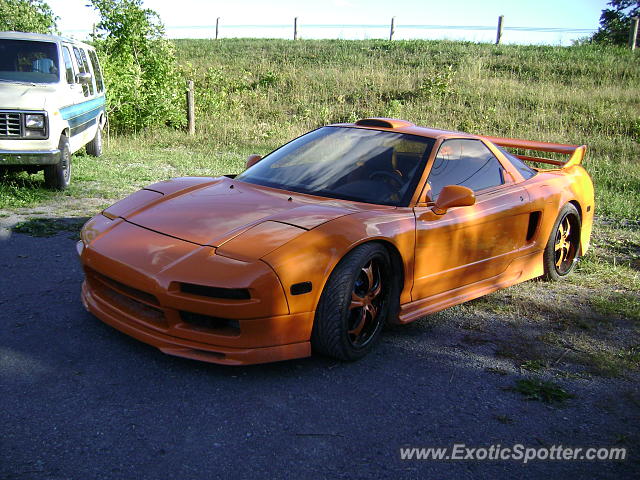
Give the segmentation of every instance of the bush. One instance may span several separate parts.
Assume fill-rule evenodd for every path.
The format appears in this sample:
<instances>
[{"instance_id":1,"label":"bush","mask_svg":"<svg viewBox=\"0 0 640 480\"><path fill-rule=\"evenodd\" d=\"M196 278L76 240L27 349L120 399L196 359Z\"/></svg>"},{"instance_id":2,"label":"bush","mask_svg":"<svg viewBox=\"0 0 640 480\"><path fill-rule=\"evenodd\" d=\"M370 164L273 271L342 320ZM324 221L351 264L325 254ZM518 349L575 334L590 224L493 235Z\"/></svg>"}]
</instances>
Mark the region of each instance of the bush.
<instances>
[{"instance_id":1,"label":"bush","mask_svg":"<svg viewBox=\"0 0 640 480\"><path fill-rule=\"evenodd\" d=\"M110 124L115 131L124 132L136 131L156 125L180 126L184 124L184 81L177 66L173 44L164 37L164 28L157 14L152 10L142 8L142 0L92 0L92 4L99 12L101 19L97 26L97 33L94 38L94 43L102 62L106 81Z\"/></svg>"}]
</instances>

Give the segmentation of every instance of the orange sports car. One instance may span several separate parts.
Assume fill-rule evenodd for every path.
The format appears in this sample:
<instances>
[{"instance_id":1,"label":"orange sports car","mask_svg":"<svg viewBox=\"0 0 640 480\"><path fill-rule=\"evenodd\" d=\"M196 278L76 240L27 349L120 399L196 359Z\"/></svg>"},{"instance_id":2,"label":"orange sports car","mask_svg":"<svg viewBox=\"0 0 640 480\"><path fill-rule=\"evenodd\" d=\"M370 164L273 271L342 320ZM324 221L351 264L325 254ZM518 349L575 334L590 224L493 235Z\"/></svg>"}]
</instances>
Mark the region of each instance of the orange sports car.
<instances>
[{"instance_id":1,"label":"orange sports car","mask_svg":"<svg viewBox=\"0 0 640 480\"><path fill-rule=\"evenodd\" d=\"M589 246L594 210L594 192L591 179L581 164L586 147L483 136L419 127L402 119L368 118L355 123L324 126L298 138L262 158L252 154L243 173L218 177L187 177L156 183L133 194L94 217L83 228L78 249L86 277L81 291L85 308L106 323L169 354L221 364L249 364L305 357L314 351L347 361L362 357L374 347L385 323L403 324L448 307L539 276L553 281L568 275ZM553 159L523 155L523 151L554 152ZM550 168L532 168L526 163L545 164Z\"/></svg>"}]
</instances>

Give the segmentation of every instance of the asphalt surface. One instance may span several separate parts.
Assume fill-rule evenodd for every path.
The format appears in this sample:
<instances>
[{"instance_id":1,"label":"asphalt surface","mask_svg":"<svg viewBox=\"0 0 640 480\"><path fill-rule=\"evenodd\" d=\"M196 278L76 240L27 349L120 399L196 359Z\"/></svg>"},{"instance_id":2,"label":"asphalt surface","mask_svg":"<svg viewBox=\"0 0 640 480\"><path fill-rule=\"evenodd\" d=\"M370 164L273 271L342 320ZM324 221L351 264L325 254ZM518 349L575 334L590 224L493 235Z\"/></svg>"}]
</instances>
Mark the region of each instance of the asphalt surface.
<instances>
[{"instance_id":1,"label":"asphalt surface","mask_svg":"<svg viewBox=\"0 0 640 480\"><path fill-rule=\"evenodd\" d=\"M375 353L355 363L338 363L323 357L248 367L224 367L171 357L114 330L84 311L79 297L82 275L72 240L67 232L48 238L36 238L14 233L0 240L0 479L55 479L364 478L613 478L638 478L640 467L637 441L640 427L637 384L609 379L571 381L571 390L577 397L560 406L527 400L509 388L519 376L517 372L500 375L487 370L498 362L489 351L461 347L455 322L426 319L386 332ZM582 447L627 446L629 459L622 461L533 461L525 465L516 461L400 461L399 447L451 447L460 442L470 447L507 446L548 447L555 445Z\"/></svg>"}]
</instances>

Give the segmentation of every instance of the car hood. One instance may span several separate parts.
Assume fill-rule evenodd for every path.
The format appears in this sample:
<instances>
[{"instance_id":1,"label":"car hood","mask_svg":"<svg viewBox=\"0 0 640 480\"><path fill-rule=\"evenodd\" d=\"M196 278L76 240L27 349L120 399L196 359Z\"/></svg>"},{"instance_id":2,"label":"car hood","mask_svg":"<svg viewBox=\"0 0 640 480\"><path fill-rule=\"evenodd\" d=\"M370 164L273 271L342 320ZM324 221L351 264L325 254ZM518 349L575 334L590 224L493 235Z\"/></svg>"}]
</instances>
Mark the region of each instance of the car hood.
<instances>
[{"instance_id":1,"label":"car hood","mask_svg":"<svg viewBox=\"0 0 640 480\"><path fill-rule=\"evenodd\" d=\"M42 110L46 110L47 97L55 93L56 89L52 86L38 85L37 86L26 84L0 81L0 109L9 109Z\"/></svg>"},{"instance_id":2,"label":"car hood","mask_svg":"<svg viewBox=\"0 0 640 480\"><path fill-rule=\"evenodd\" d=\"M343 202L263 187L223 177L197 183L170 193L155 193L175 190L168 181L161 187L151 186L106 210L105 214L122 217L129 222L148 229L197 244L217 247L252 227L267 221L276 222L308 230L333 219L359 211L359 207L349 202ZM138 194L141 205L134 198Z\"/></svg>"}]
</instances>

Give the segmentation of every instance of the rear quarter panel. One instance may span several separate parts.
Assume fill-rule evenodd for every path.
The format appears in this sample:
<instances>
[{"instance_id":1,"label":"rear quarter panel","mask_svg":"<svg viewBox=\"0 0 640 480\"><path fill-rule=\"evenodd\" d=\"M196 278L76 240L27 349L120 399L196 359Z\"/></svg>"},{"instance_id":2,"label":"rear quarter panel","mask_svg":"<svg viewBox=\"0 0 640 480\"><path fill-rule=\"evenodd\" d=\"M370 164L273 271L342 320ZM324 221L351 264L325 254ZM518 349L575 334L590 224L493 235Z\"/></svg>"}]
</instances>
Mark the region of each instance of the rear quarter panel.
<instances>
[{"instance_id":1,"label":"rear quarter panel","mask_svg":"<svg viewBox=\"0 0 640 480\"><path fill-rule=\"evenodd\" d=\"M534 212L539 210L542 214L535 241L539 242L540 248L544 248L548 240L560 210L565 204L572 202L580 213L582 222L580 255L584 255L589 248L595 208L593 183L589 175L581 165L577 165L564 169L544 170L523 184L529 192Z\"/></svg>"}]
</instances>

